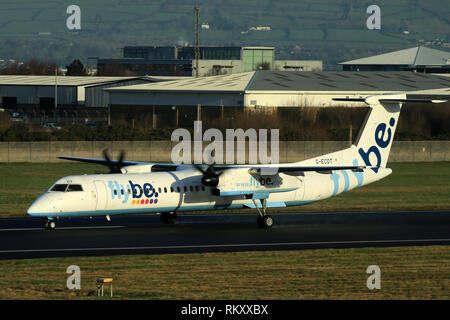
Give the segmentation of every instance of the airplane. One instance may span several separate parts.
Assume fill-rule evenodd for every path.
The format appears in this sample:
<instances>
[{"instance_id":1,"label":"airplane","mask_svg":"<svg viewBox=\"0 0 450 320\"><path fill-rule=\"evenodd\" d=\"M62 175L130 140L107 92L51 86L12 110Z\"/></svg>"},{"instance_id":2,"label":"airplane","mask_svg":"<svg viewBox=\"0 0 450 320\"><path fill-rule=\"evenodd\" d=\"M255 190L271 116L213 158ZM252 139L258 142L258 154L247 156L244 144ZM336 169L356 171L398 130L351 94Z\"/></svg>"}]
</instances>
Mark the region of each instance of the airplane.
<instances>
[{"instance_id":1,"label":"airplane","mask_svg":"<svg viewBox=\"0 0 450 320\"><path fill-rule=\"evenodd\" d=\"M105 216L109 222L112 215L147 213L159 213L163 223L172 224L176 222L177 213L192 211L253 208L257 213L257 225L262 228L272 228L275 219L267 213L267 208L277 208L304 205L326 199L385 178L393 172L386 166L403 102L440 103L444 100L408 99L405 93L376 95L360 98L334 98L335 101L365 102L370 107L356 140L350 147L342 150L299 162L277 164L205 165L150 163L131 161L124 161L123 151L118 160L111 160L105 150L103 159L98 159L62 156L57 158L104 165L110 168L109 174L80 175L67 176L56 181L46 192L38 197L27 210L27 215L44 218L46 228L53 229L57 226L55 220L61 217L82 217ZM267 176L266 168L277 169Z\"/></svg>"}]
</instances>

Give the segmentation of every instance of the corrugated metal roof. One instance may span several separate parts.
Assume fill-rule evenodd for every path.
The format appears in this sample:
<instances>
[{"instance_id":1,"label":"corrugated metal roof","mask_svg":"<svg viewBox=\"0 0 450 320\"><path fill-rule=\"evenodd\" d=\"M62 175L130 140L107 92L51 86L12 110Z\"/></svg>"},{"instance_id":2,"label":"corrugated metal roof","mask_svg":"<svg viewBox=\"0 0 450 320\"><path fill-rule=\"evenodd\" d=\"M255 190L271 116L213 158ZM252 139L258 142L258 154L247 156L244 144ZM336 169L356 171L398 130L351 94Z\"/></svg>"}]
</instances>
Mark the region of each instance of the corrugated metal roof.
<instances>
[{"instance_id":1,"label":"corrugated metal roof","mask_svg":"<svg viewBox=\"0 0 450 320\"><path fill-rule=\"evenodd\" d=\"M213 76L209 77L193 78L178 80L152 83L129 86L125 86L116 88L106 89L106 91L115 92L129 91L136 92L170 91L186 92L187 91L191 92L206 91L224 91L235 92L244 91L254 74L254 72L246 72L237 74Z\"/></svg>"},{"instance_id":2,"label":"corrugated metal roof","mask_svg":"<svg viewBox=\"0 0 450 320\"><path fill-rule=\"evenodd\" d=\"M450 78L442 75L407 72L311 72L289 71L267 71L261 70L259 71L228 75L185 79L172 81L150 83L106 89L105 90L111 92L246 92L265 91L288 92L310 91L314 92L345 91L351 92L360 91L409 91L450 88Z\"/></svg>"},{"instance_id":3,"label":"corrugated metal roof","mask_svg":"<svg viewBox=\"0 0 450 320\"><path fill-rule=\"evenodd\" d=\"M437 75L416 73L412 72L309 72L287 71L283 72L277 71L258 71L247 90L250 91L403 91L422 90L444 88L450 88L450 78Z\"/></svg>"},{"instance_id":4,"label":"corrugated metal roof","mask_svg":"<svg viewBox=\"0 0 450 320\"><path fill-rule=\"evenodd\" d=\"M106 83L118 81L128 80L142 78L140 77L108 77L86 76L58 76L57 78L58 86L84 86L88 85ZM0 85L48 85L55 86L55 76L43 76L21 75L0 75Z\"/></svg>"},{"instance_id":5,"label":"corrugated metal roof","mask_svg":"<svg viewBox=\"0 0 450 320\"><path fill-rule=\"evenodd\" d=\"M419 66L447 65L450 58L450 52L442 51L421 46L397 51L378 55L349 61L340 63L342 65L396 65Z\"/></svg>"}]
</instances>

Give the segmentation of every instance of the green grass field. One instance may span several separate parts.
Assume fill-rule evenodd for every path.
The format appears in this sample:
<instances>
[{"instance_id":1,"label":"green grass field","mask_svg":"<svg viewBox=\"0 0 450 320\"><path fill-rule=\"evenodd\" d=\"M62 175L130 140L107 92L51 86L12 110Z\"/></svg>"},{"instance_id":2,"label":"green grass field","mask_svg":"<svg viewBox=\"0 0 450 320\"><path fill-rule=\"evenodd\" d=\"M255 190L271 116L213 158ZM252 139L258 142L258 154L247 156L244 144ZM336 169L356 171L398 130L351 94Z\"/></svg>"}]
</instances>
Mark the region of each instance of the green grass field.
<instances>
[{"instance_id":1,"label":"green grass field","mask_svg":"<svg viewBox=\"0 0 450 320\"><path fill-rule=\"evenodd\" d=\"M99 299L95 294L89 297L89 293L96 290L95 284L98 277L114 277L114 299L297 299L450 299L450 250L448 246L431 246L424 247L340 249L252 252L125 256L56 258L25 260L0 260L0 299ZM73 291L66 288L66 282L69 275L65 271L69 265L79 265L81 272L81 289ZM369 265L379 265L381 272L381 290L369 290L365 284L369 275L366 271ZM112 299L106 296L102 299Z\"/></svg>"},{"instance_id":2,"label":"green grass field","mask_svg":"<svg viewBox=\"0 0 450 320\"><path fill-rule=\"evenodd\" d=\"M285 208L277 211L325 212L336 211L366 211L389 210L441 210L450 209L450 162L437 162L435 163L393 163L388 165L393 169L393 173L385 179L370 185L345 193L334 198L313 204L294 208ZM58 179L64 176L75 174L82 174L103 173L108 170L103 167L94 165L73 163L41 164L20 163L10 164L2 163L0 167L0 217L26 217L26 209L38 195L44 192ZM250 210L240 210L240 212L254 212Z\"/></svg>"},{"instance_id":3,"label":"green grass field","mask_svg":"<svg viewBox=\"0 0 450 320\"><path fill-rule=\"evenodd\" d=\"M153 255L139 255L8 260L0 260L0 299L98 299L96 295L89 295L95 288L95 282L98 277L114 277L114 299L450 299L450 246L428 246L424 247L375 248L221 253ZM294 209L306 211L397 210L450 209L450 163L392 163L393 174L384 180L323 202ZM0 209L4 216L15 217L24 217L26 208L37 195L45 190L58 178L70 174L95 173L104 172L104 168L93 165L67 163L63 164L0 164ZM81 290L71 291L66 288L67 266L76 264L81 268ZM368 265L378 265L381 270L381 290L369 290L366 286Z\"/></svg>"}]
</instances>

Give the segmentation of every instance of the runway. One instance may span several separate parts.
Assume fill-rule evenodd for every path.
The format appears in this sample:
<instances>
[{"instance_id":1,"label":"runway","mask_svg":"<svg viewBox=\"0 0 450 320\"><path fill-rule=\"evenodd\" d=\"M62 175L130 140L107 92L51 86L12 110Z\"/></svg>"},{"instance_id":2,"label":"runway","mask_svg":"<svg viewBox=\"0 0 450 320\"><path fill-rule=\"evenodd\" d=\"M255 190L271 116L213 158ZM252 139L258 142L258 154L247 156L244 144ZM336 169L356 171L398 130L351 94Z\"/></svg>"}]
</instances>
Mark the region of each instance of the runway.
<instances>
[{"instance_id":1,"label":"runway","mask_svg":"<svg viewBox=\"0 0 450 320\"><path fill-rule=\"evenodd\" d=\"M0 219L0 259L87 256L127 254L147 254L273 250L295 250L329 248L345 248L424 245L450 245L450 211L431 211L427 212L379 212L337 213L272 213L276 225L271 229L259 229L256 225L256 214L179 215L176 225L162 225L159 216L153 215L129 216L113 216L110 223L103 216L92 219L84 218L58 219L56 230L45 230L42 219L34 218Z\"/></svg>"}]
</instances>

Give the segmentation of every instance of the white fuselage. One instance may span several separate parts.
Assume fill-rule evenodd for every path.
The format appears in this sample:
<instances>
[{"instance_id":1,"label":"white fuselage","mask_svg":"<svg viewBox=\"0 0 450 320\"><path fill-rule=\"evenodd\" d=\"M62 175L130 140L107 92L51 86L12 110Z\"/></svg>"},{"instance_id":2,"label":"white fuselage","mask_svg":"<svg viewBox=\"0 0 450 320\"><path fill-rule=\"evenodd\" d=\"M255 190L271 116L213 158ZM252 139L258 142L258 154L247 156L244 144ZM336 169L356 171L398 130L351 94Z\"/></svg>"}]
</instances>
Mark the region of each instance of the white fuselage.
<instances>
[{"instance_id":1,"label":"white fuselage","mask_svg":"<svg viewBox=\"0 0 450 320\"><path fill-rule=\"evenodd\" d=\"M381 168L377 173L369 168L357 173L351 170L337 170L329 173L306 172L301 175L277 174L270 179L252 176L247 169L237 169L226 171L217 187L223 194L219 196L213 195L210 187L202 185L200 172L193 170L185 170L165 172L69 176L60 179L45 193L35 200L28 210L29 215L50 218L72 216L88 216L139 213L152 213L226 209L255 208L255 203L259 207L260 203L248 198L248 193L266 195L267 207L276 207L297 206L325 199L381 179L390 174L392 169Z\"/></svg>"}]
</instances>

